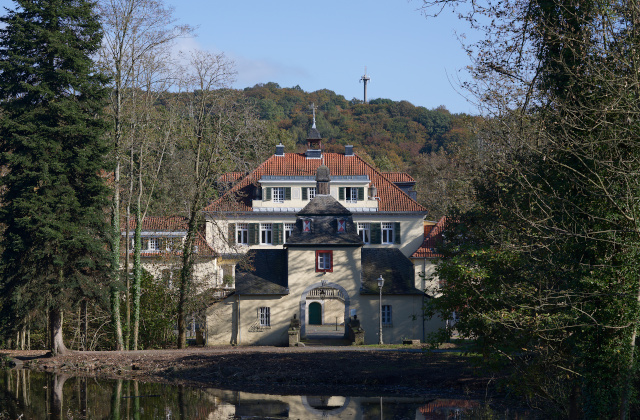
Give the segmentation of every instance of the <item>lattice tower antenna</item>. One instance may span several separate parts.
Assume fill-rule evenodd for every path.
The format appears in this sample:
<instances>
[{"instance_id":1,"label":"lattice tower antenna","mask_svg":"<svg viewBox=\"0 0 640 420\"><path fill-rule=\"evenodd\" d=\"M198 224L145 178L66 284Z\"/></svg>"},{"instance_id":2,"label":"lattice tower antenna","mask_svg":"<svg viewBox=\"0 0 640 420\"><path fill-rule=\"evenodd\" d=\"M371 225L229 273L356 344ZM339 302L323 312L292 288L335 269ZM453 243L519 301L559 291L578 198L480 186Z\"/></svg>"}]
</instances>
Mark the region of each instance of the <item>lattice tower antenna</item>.
<instances>
[{"instance_id":1,"label":"lattice tower antenna","mask_svg":"<svg viewBox=\"0 0 640 420\"><path fill-rule=\"evenodd\" d=\"M365 74L361 77L360 82L364 82L364 102L365 104L368 103L367 98L367 84L370 80L370 78L367 74L367 68L365 65Z\"/></svg>"}]
</instances>

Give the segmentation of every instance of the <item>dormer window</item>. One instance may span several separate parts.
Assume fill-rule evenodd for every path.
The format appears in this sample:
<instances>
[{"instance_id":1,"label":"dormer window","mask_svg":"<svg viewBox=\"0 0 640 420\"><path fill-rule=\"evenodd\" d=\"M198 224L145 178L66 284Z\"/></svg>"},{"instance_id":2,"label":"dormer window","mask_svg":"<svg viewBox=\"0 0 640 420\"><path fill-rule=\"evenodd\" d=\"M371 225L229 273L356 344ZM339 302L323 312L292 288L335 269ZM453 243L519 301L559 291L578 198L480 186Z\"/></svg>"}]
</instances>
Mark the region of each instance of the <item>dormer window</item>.
<instances>
[{"instance_id":1,"label":"dormer window","mask_svg":"<svg viewBox=\"0 0 640 420\"><path fill-rule=\"evenodd\" d=\"M291 200L291 187L265 187L263 195L263 201L272 201L275 203L284 203L285 200Z\"/></svg>"},{"instance_id":2,"label":"dormer window","mask_svg":"<svg viewBox=\"0 0 640 420\"><path fill-rule=\"evenodd\" d=\"M275 187L277 188L273 188L273 202L278 203L283 203L285 198L285 194L284 187Z\"/></svg>"},{"instance_id":3,"label":"dormer window","mask_svg":"<svg viewBox=\"0 0 640 420\"><path fill-rule=\"evenodd\" d=\"M346 219L337 219L337 232L340 233L345 233L346 231Z\"/></svg>"},{"instance_id":4,"label":"dormer window","mask_svg":"<svg viewBox=\"0 0 640 420\"><path fill-rule=\"evenodd\" d=\"M311 232L311 220L307 219L303 220L303 232Z\"/></svg>"},{"instance_id":5,"label":"dormer window","mask_svg":"<svg viewBox=\"0 0 640 420\"><path fill-rule=\"evenodd\" d=\"M347 203L356 203L364 200L364 187L339 187L339 200L346 200Z\"/></svg>"}]
</instances>

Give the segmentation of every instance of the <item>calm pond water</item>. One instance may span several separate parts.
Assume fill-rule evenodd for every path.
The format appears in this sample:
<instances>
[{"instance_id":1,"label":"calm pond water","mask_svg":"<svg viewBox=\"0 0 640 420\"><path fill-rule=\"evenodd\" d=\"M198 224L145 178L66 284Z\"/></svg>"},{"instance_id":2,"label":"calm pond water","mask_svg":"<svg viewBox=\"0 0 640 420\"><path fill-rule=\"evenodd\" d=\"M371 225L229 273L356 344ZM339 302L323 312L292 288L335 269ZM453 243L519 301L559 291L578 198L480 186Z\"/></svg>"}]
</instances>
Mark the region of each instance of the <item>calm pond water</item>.
<instances>
[{"instance_id":1,"label":"calm pond water","mask_svg":"<svg viewBox=\"0 0 640 420\"><path fill-rule=\"evenodd\" d=\"M73 377L20 370L2 370L0 374L0 419L135 419L204 419L208 420L227 419L356 419L368 420L379 419L457 419L463 411L480 407L480 403L476 401L445 399L423 399L391 397L359 397L303 395L272 395L210 389L201 389L125 380L97 380L93 378Z\"/></svg>"}]
</instances>

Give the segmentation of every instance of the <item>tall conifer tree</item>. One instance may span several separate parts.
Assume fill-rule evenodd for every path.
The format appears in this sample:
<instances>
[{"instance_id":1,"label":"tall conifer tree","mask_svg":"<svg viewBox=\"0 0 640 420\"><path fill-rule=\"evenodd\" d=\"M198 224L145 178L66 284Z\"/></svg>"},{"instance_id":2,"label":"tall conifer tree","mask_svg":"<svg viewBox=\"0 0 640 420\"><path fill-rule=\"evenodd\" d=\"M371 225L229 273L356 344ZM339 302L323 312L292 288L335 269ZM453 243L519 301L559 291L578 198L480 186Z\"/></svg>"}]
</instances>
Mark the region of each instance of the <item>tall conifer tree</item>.
<instances>
[{"instance_id":1,"label":"tall conifer tree","mask_svg":"<svg viewBox=\"0 0 640 420\"><path fill-rule=\"evenodd\" d=\"M106 78L95 69L91 58L100 46L102 33L93 3L86 0L14 0L15 8L0 19L6 25L0 32L0 164L3 168L0 222L4 228L0 258L2 272L0 291L4 332L16 329L28 316L49 314L51 351L54 355L65 351L62 333L62 312L85 299L100 297L109 275L107 207L109 190L103 175L107 150L104 135L106 128L102 113L107 93L105 88Z\"/></svg>"}]
</instances>

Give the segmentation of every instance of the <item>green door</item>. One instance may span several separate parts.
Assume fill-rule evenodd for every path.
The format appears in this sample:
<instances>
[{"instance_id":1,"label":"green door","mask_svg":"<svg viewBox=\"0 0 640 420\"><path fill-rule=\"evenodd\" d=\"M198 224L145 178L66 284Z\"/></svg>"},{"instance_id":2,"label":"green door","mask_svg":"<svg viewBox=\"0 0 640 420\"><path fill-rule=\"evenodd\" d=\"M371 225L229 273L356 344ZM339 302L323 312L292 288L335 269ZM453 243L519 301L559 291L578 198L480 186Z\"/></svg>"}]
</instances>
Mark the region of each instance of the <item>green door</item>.
<instances>
[{"instance_id":1,"label":"green door","mask_svg":"<svg viewBox=\"0 0 640 420\"><path fill-rule=\"evenodd\" d=\"M320 303L316 302L313 302L309 304L309 324L312 325L322 325L322 308Z\"/></svg>"}]
</instances>

